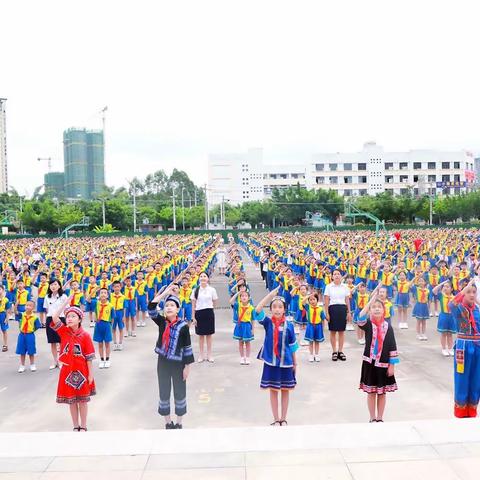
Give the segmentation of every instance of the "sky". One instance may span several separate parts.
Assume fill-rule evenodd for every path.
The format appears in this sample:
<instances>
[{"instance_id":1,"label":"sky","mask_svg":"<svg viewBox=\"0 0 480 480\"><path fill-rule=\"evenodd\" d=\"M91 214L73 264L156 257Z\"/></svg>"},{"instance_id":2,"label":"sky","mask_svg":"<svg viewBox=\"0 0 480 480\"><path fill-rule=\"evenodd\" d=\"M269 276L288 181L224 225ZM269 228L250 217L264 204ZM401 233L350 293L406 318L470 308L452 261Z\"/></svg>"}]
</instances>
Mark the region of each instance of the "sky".
<instances>
[{"instance_id":1,"label":"sky","mask_svg":"<svg viewBox=\"0 0 480 480\"><path fill-rule=\"evenodd\" d=\"M374 140L390 152L422 148L480 151L479 115L480 110L478 46L480 5L478 1L294 0L208 0L134 1L4 0L0 8L0 97L7 97L7 129L9 181L21 194L30 194L41 183L48 166L37 157L53 157L53 170L63 170L62 132L71 126L101 128L100 110L108 105L106 121L106 184L119 187L135 176L142 178L159 169L183 168L198 185L206 182L209 153L243 152L249 148L262 147L265 162L298 163L308 160L314 152L360 151L364 142Z\"/></svg>"}]
</instances>

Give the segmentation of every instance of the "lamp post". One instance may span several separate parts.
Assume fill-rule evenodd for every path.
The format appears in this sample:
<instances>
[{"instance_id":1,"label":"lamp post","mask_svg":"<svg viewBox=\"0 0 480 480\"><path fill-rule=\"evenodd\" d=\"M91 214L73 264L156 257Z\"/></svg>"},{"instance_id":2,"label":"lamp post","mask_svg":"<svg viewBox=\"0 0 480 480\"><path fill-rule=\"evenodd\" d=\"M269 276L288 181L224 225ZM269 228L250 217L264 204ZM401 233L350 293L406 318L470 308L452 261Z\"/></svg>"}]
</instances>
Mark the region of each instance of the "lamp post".
<instances>
[{"instance_id":1,"label":"lamp post","mask_svg":"<svg viewBox=\"0 0 480 480\"><path fill-rule=\"evenodd\" d=\"M184 193L185 187L182 187L181 192L182 211L182 229L184 232L185 228L185 217L184 200Z\"/></svg>"},{"instance_id":2,"label":"lamp post","mask_svg":"<svg viewBox=\"0 0 480 480\"><path fill-rule=\"evenodd\" d=\"M172 187L172 193L173 211L173 230L176 231L176 214L175 195L175 187Z\"/></svg>"}]
</instances>

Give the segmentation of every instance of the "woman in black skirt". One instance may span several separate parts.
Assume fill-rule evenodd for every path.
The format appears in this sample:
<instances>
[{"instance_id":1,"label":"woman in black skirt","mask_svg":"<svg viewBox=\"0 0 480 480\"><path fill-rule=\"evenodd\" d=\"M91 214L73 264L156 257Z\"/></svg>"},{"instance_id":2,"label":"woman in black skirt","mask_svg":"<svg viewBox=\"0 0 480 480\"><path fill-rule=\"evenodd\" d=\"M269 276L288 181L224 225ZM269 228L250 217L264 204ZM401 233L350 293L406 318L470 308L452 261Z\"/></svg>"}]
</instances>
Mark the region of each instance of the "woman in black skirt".
<instances>
[{"instance_id":1,"label":"woman in black skirt","mask_svg":"<svg viewBox=\"0 0 480 480\"><path fill-rule=\"evenodd\" d=\"M206 360L211 363L215 362L212 356L212 336L215 332L215 320L214 309L217 305L218 296L215 288L208 285L209 277L206 272L202 272L199 277L200 285L193 290L191 295L192 305L192 309L194 316L195 333L199 336L199 343L200 355L198 361L200 363ZM204 353L205 341L207 348L207 356L205 357Z\"/></svg>"},{"instance_id":2,"label":"woman in black skirt","mask_svg":"<svg viewBox=\"0 0 480 480\"><path fill-rule=\"evenodd\" d=\"M350 292L349 288L342 282L342 273L338 270L334 270L332 276L333 282L327 285L324 294L324 309L328 323L330 334L330 341L332 349L332 361L340 360L345 361L347 356L343 353L344 337L346 328L347 320L351 320L350 301L349 303Z\"/></svg>"},{"instance_id":3,"label":"woman in black skirt","mask_svg":"<svg viewBox=\"0 0 480 480\"><path fill-rule=\"evenodd\" d=\"M370 422L382 422L386 403L386 393L396 391L397 386L394 374L394 365L399 362L394 333L392 326L385 319L385 307L382 301L377 297L377 289L372 294L371 299L360 313L357 326L365 331L365 350L364 350L360 384L359 388L368 394L367 400L370 417Z\"/></svg>"},{"instance_id":4,"label":"woman in black skirt","mask_svg":"<svg viewBox=\"0 0 480 480\"><path fill-rule=\"evenodd\" d=\"M58 313L59 308L61 308L67 297L64 293L59 281L55 279L50 281L47 293L44 300L44 308L46 311L46 328L47 342L50 344L53 361L52 365L50 366L50 370L53 370L59 367L58 360L58 355L57 348L61 341L57 332L51 327L52 321L52 317ZM65 324L65 319L62 312L60 312L60 320Z\"/></svg>"}]
</instances>

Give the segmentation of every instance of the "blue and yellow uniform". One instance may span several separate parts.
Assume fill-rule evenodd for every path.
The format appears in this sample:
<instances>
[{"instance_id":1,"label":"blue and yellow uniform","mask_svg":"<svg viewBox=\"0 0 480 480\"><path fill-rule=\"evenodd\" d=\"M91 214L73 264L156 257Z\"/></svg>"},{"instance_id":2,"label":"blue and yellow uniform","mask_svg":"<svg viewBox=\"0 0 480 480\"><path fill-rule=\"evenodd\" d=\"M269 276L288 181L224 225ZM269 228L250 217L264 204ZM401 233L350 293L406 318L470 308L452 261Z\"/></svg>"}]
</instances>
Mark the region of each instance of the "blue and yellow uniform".
<instances>
[{"instance_id":1,"label":"blue and yellow uniform","mask_svg":"<svg viewBox=\"0 0 480 480\"><path fill-rule=\"evenodd\" d=\"M113 319L113 307L108 300L105 302L98 301L97 303L96 316L97 320L94 331L93 340L96 342L102 343L103 342L108 343L112 341L112 332L111 323Z\"/></svg>"},{"instance_id":2,"label":"blue and yellow uniform","mask_svg":"<svg viewBox=\"0 0 480 480\"><path fill-rule=\"evenodd\" d=\"M245 306L237 302L233 305L234 312L236 313L237 321L234 328L233 339L245 342L251 342L254 338L252 324L254 313L253 314L255 307L250 304Z\"/></svg>"},{"instance_id":3,"label":"blue and yellow uniform","mask_svg":"<svg viewBox=\"0 0 480 480\"><path fill-rule=\"evenodd\" d=\"M7 312L10 307L10 302L9 302L7 297L3 296L0 300L0 330L3 332L7 331L9 328L8 320L7 316Z\"/></svg>"},{"instance_id":4,"label":"blue and yellow uniform","mask_svg":"<svg viewBox=\"0 0 480 480\"><path fill-rule=\"evenodd\" d=\"M125 296L121 293L117 294L113 292L110 297L110 303L113 307L112 315L113 321L113 329L123 329L125 325L123 320L124 316L124 308Z\"/></svg>"},{"instance_id":5,"label":"blue and yellow uniform","mask_svg":"<svg viewBox=\"0 0 480 480\"><path fill-rule=\"evenodd\" d=\"M25 312L20 314L19 325L20 330L17 341L16 354L21 355L35 355L36 353L35 331L41 327L41 323L37 315L31 313L30 315Z\"/></svg>"}]
</instances>

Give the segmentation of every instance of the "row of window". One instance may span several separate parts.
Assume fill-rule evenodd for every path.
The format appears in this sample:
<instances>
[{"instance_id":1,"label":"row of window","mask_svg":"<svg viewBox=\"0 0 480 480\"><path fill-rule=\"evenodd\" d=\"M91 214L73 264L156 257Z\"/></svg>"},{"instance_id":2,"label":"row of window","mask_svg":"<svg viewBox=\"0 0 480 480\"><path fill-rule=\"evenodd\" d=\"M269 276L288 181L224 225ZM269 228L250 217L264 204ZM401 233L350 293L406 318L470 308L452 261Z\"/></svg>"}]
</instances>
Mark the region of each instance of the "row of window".
<instances>
[{"instance_id":1,"label":"row of window","mask_svg":"<svg viewBox=\"0 0 480 480\"><path fill-rule=\"evenodd\" d=\"M286 174L288 173L281 173L283 174L277 173L278 174L273 173L275 174L264 174L263 177L265 179L286 179L290 178L295 179L303 179L306 177L302 174L294 173Z\"/></svg>"},{"instance_id":2,"label":"row of window","mask_svg":"<svg viewBox=\"0 0 480 480\"><path fill-rule=\"evenodd\" d=\"M355 195L364 196L368 193L367 189L360 189L356 190L348 189L339 190L339 194L349 197ZM441 191L444 195L455 194L457 195L461 193L461 188L445 188ZM399 193L402 195L408 194L411 191L407 188L402 188L397 191L393 189L385 189L384 192L392 194ZM416 187L413 191L413 195L418 195L419 191Z\"/></svg>"},{"instance_id":3,"label":"row of window","mask_svg":"<svg viewBox=\"0 0 480 480\"><path fill-rule=\"evenodd\" d=\"M329 164L316 164L315 167L316 171L324 171L328 170L333 171L341 170L342 164L331 163ZM343 163L343 171L359 170L359 171L367 169L367 163L361 163L355 164L351 163ZM441 168L444 169L461 169L461 162L455 161L457 162L441 162ZM398 162L398 170L409 169L409 162ZM426 169L435 170L437 167L437 162L426 162ZM385 162L384 165L385 170L394 170L394 162ZM422 162L413 162L413 169L422 169ZM473 170L473 164L466 163L466 170ZM452 163L454 167L451 167Z\"/></svg>"},{"instance_id":4,"label":"row of window","mask_svg":"<svg viewBox=\"0 0 480 480\"><path fill-rule=\"evenodd\" d=\"M341 184L359 183L364 184L368 183L368 176L361 176L355 177L351 176L337 177L339 176L323 177L316 176L316 184L323 184L327 183L326 179L329 179L329 184L336 184L343 183ZM386 183L394 183L398 182L403 183L408 183L412 177L414 184L420 181L420 177L417 175L413 175L413 177L406 175L392 176L394 175L385 175L384 179ZM440 181L444 182L455 181L461 181L460 174L449 175L448 173L443 175L428 175L428 183ZM382 184L372 183L373 186Z\"/></svg>"}]
</instances>

